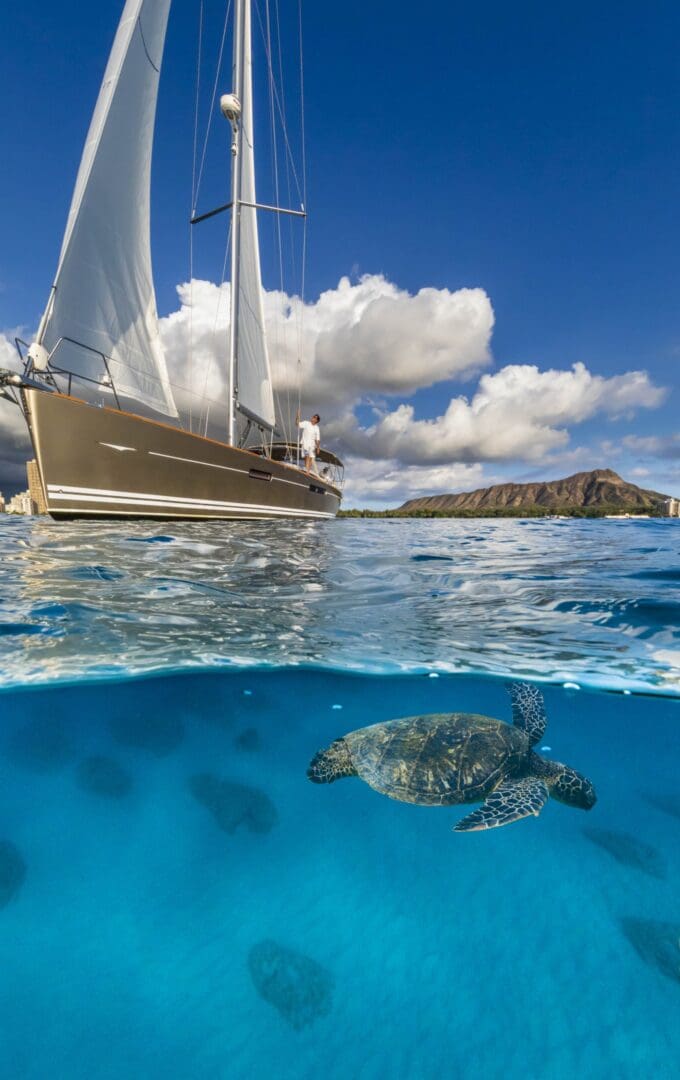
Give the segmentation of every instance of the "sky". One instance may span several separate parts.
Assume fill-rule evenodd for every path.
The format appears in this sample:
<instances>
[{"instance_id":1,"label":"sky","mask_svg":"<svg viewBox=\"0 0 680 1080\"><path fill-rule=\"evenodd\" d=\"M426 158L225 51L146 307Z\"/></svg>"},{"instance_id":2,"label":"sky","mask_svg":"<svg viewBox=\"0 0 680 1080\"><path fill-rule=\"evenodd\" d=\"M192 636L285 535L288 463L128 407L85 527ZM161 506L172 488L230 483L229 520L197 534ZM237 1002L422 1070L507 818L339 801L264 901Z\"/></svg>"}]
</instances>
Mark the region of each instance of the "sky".
<instances>
[{"instance_id":1,"label":"sky","mask_svg":"<svg viewBox=\"0 0 680 1080\"><path fill-rule=\"evenodd\" d=\"M679 379L680 361L680 68L677 63L680 11L676 3L494 3L346 1L338 6L305 1L303 11L308 233L304 310L298 299L300 281L280 284L269 221L262 229L266 308L275 380L282 393L293 392L290 328L304 311L303 409L322 413L322 435L347 461L347 505L393 506L414 495L466 490L508 480L552 479L589 468L610 467L644 487L680 495ZM25 0L0 11L3 167L0 173L0 366L11 357L13 334L34 332L51 285L82 145L122 5L121 0L100 0L94 9L74 0ZM223 379L224 318L215 319L222 270L224 227L206 222L189 263L198 0L175 0L170 18L159 97L152 185L152 243L158 307L172 377L186 376L189 316L211 379ZM293 155L300 163L298 72L296 67L297 3L279 0L286 91ZM23 483L24 433L10 406L0 401L0 491ZM205 129L225 7L216 0L205 0L199 144ZM219 120L211 129L199 210L228 200L228 151ZM274 198L266 116L262 115L257 195ZM227 63L219 92L230 89Z\"/></svg>"}]
</instances>

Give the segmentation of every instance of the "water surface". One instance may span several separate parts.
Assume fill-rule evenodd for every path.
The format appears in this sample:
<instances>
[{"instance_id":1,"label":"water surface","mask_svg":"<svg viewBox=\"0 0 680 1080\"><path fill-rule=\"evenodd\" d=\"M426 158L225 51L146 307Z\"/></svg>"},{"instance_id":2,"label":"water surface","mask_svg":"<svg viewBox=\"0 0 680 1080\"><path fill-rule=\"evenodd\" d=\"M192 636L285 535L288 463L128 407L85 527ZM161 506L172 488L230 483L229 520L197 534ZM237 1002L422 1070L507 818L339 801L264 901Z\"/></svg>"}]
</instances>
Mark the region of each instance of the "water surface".
<instances>
[{"instance_id":1,"label":"water surface","mask_svg":"<svg viewBox=\"0 0 680 1080\"><path fill-rule=\"evenodd\" d=\"M531 678L676 692L680 689L680 523L676 520L616 521L530 520L367 521L240 523L53 523L47 519L0 518L0 680L6 684L69 677L236 664L317 664L345 670L384 672L427 669L524 675Z\"/></svg>"}]
</instances>

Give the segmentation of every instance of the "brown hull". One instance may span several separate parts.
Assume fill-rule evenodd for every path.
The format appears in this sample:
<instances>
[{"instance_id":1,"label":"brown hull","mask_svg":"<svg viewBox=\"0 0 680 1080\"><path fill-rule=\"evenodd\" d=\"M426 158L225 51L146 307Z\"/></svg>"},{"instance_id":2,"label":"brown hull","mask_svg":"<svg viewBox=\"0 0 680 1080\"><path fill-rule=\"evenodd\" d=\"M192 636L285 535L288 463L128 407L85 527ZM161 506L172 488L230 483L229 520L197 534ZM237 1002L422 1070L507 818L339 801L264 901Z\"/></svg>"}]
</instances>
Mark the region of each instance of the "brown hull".
<instances>
[{"instance_id":1,"label":"brown hull","mask_svg":"<svg viewBox=\"0 0 680 1080\"><path fill-rule=\"evenodd\" d=\"M342 495L335 486L296 467L128 413L88 404L68 396L24 387L21 394L49 511L54 518L94 517L260 519L295 517L306 519L335 517Z\"/></svg>"}]
</instances>

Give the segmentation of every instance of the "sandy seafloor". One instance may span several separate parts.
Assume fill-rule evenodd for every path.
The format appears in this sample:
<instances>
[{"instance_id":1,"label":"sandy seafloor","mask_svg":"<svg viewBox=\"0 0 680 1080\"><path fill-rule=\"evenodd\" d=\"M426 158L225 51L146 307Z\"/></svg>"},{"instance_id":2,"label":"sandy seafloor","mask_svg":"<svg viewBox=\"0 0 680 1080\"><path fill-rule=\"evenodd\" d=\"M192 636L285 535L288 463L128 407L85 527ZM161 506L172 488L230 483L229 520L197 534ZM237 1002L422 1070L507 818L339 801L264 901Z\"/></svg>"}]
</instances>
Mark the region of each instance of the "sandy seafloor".
<instances>
[{"instance_id":1,"label":"sandy seafloor","mask_svg":"<svg viewBox=\"0 0 680 1080\"><path fill-rule=\"evenodd\" d=\"M270 672L255 669L3 692L0 696L0 840L12 841L25 864L25 877L0 912L0 1076L5 1080L79 1080L245 1078L531 1078L671 1078L680 1062L680 978L642 959L622 930L622 916L680 925L678 817L679 703L671 698L546 687L551 753L592 777L600 800L589 814L550 801L540 816L489 833L453 834L460 809L414 807L388 800L353 778L323 787L309 783L304 773L312 753L336 736L366 723L422 711L467 710L510 718L503 681L473 676L360 675L300 668ZM266 939L322 964L324 1006L301 1031L258 993L249 968L249 950ZM271 798L279 818L266 832L222 831L187 786L191 776L208 771L249 785ZM114 758L133 779L130 791L114 799L85 791L76 781L79 762L92 753ZM584 834L584 826L606 830L623 863ZM258 747L240 749L233 740L254 727Z\"/></svg>"}]
</instances>

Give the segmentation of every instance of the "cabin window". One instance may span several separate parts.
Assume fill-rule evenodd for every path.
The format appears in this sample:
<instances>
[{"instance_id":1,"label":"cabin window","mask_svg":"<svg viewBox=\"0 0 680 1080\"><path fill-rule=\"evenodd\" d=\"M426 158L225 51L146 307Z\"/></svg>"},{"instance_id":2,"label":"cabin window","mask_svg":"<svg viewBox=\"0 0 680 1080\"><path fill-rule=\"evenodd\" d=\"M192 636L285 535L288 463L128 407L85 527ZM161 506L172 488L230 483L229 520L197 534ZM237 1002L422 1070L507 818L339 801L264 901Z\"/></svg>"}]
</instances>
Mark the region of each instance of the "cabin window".
<instances>
[{"instance_id":1,"label":"cabin window","mask_svg":"<svg viewBox=\"0 0 680 1080\"><path fill-rule=\"evenodd\" d=\"M272 477L272 473L267 471L254 468L249 469L249 477L255 479L266 481L271 481Z\"/></svg>"}]
</instances>

